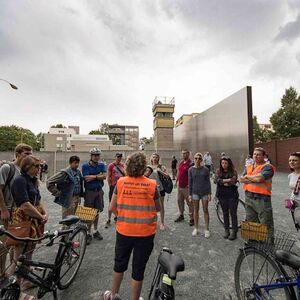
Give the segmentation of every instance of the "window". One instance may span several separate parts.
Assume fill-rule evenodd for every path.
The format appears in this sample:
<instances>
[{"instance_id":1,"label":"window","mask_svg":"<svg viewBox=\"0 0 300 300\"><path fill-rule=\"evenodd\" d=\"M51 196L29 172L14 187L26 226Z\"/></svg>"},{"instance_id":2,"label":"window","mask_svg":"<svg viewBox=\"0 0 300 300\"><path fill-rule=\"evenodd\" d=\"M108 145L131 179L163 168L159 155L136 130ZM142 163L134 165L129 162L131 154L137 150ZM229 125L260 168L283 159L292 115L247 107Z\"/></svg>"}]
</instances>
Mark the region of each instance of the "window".
<instances>
[{"instance_id":1,"label":"window","mask_svg":"<svg viewBox=\"0 0 300 300\"><path fill-rule=\"evenodd\" d=\"M63 137L57 137L56 140L58 141L62 141L63 139Z\"/></svg>"}]
</instances>

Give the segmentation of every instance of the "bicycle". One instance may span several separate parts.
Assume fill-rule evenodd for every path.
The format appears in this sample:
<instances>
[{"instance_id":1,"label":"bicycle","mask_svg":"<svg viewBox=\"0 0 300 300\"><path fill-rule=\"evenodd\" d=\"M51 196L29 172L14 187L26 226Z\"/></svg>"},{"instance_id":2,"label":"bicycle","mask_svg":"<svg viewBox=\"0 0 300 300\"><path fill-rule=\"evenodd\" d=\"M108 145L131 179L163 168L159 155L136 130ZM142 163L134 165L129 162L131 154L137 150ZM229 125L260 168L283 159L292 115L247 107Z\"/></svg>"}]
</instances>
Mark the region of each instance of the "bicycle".
<instances>
[{"instance_id":1,"label":"bicycle","mask_svg":"<svg viewBox=\"0 0 300 300\"><path fill-rule=\"evenodd\" d=\"M245 201L239 198L237 214L239 221L238 228L242 227L241 226L241 223L246 219L245 202ZM223 212L218 198L215 195L214 200L215 209L216 211L218 220L220 221L222 225L224 225ZM229 229L232 229L232 226L230 222L230 226ZM231 220L230 221L231 223Z\"/></svg>"},{"instance_id":2,"label":"bicycle","mask_svg":"<svg viewBox=\"0 0 300 300\"><path fill-rule=\"evenodd\" d=\"M71 228L51 233L46 232L41 238L34 239L30 238L19 238L6 231L3 226L0 226L0 236L5 235L13 239L24 243L24 248L22 253L18 259L16 266L15 275L10 277L8 285L1 289L0 299L5 300L18 300L20 295L20 286L17 280L17 276L26 279L39 287L37 294L38 299L41 299L47 292L52 292L54 300L58 299L57 294L57 290L63 290L70 286L74 280L82 262L85 253L87 233L87 226L80 222L80 218L76 216L69 216L58 223ZM27 248L29 243L36 243L48 239L50 240L42 246L53 246L55 240L59 237L61 237L58 243L59 245L54 264L45 263L38 261L29 260L26 258ZM42 276L38 275L33 271L42 271Z\"/></svg>"},{"instance_id":3,"label":"bicycle","mask_svg":"<svg viewBox=\"0 0 300 300\"><path fill-rule=\"evenodd\" d=\"M247 229L242 224L242 236L246 241L244 247L240 249L240 253L236 261L234 276L236 293L239 300L265 300L300 299L300 258L291 252L295 240L290 234L277 230L274 237L269 237L268 232L265 225L245 222ZM292 268L295 274L291 278L287 273L284 264ZM297 298L293 286L297 286Z\"/></svg>"},{"instance_id":4,"label":"bicycle","mask_svg":"<svg viewBox=\"0 0 300 300\"><path fill-rule=\"evenodd\" d=\"M181 272L185 270L185 265L183 259L179 256L175 255L169 248L163 247L160 253L151 286L148 297L148 300L175 300L175 293L173 285L173 281L176 280L177 272Z\"/></svg>"}]
</instances>

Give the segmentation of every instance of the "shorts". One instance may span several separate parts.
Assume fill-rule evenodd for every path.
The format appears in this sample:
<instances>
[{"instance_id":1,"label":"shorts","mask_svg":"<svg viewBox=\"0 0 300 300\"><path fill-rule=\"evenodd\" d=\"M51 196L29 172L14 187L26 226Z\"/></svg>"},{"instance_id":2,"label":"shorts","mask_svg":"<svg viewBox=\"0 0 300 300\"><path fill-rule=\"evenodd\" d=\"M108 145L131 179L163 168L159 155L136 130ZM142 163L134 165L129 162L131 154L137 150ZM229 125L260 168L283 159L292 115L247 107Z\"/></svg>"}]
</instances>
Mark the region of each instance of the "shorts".
<instances>
[{"instance_id":1,"label":"shorts","mask_svg":"<svg viewBox=\"0 0 300 300\"><path fill-rule=\"evenodd\" d=\"M160 192L160 196L163 197L165 196L165 191L163 190L161 191Z\"/></svg>"},{"instance_id":2,"label":"shorts","mask_svg":"<svg viewBox=\"0 0 300 300\"><path fill-rule=\"evenodd\" d=\"M200 200L204 201L208 201L208 195L205 195L201 197L199 195L193 194L192 195L192 200L195 201L200 201Z\"/></svg>"},{"instance_id":3,"label":"shorts","mask_svg":"<svg viewBox=\"0 0 300 300\"><path fill-rule=\"evenodd\" d=\"M101 189L93 190L85 190L85 193L84 200L85 198L84 205L87 207L98 209L101 213L102 212L104 208L104 204L103 197L104 193L102 189L100 188Z\"/></svg>"},{"instance_id":4,"label":"shorts","mask_svg":"<svg viewBox=\"0 0 300 300\"><path fill-rule=\"evenodd\" d=\"M115 258L114 271L118 273L122 273L126 271L128 267L129 260L133 250L132 269L132 278L137 281L142 281L144 278L144 274L147 262L152 252L153 248L154 235L146 237L136 237L126 236L116 232Z\"/></svg>"},{"instance_id":5,"label":"shorts","mask_svg":"<svg viewBox=\"0 0 300 300\"><path fill-rule=\"evenodd\" d=\"M109 188L109 202L111 202L111 201L115 187L116 186L111 185Z\"/></svg>"}]
</instances>

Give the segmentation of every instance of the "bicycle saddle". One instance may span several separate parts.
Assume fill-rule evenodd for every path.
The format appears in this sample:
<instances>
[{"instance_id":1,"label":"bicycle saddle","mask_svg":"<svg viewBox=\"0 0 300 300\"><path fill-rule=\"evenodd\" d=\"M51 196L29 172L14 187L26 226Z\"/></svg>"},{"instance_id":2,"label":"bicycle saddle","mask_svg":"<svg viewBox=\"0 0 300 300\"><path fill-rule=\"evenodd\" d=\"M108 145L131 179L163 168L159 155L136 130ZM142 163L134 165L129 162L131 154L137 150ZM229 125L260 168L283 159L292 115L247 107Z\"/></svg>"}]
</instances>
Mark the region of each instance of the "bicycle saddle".
<instances>
[{"instance_id":1,"label":"bicycle saddle","mask_svg":"<svg viewBox=\"0 0 300 300\"><path fill-rule=\"evenodd\" d=\"M78 222L81 219L78 216L70 215L68 216L64 219L59 222L59 224L63 224L64 225L69 226Z\"/></svg>"},{"instance_id":2,"label":"bicycle saddle","mask_svg":"<svg viewBox=\"0 0 300 300\"><path fill-rule=\"evenodd\" d=\"M185 267L185 266L184 262L182 258L173 254L171 254L167 252L162 252L159 256L158 260L160 264L166 272L171 279L175 280L176 278L177 272L179 272L184 271Z\"/></svg>"},{"instance_id":3,"label":"bicycle saddle","mask_svg":"<svg viewBox=\"0 0 300 300\"><path fill-rule=\"evenodd\" d=\"M281 250L277 250L275 253L276 258L282 263L287 265L293 268L294 269L299 270L300 268L300 257L288 251Z\"/></svg>"}]
</instances>

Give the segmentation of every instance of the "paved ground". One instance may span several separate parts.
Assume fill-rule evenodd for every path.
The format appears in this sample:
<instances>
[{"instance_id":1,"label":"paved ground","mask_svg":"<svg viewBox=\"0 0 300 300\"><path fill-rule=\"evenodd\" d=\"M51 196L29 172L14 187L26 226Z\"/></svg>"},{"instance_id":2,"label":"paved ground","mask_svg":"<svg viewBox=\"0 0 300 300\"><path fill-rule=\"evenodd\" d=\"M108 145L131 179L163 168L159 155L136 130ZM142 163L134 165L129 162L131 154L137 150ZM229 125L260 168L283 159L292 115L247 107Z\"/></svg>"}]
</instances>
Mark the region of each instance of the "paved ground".
<instances>
[{"instance_id":1,"label":"paved ground","mask_svg":"<svg viewBox=\"0 0 300 300\"><path fill-rule=\"evenodd\" d=\"M177 214L176 194L178 190L174 190L172 194L166 197L166 220L167 230L163 232L158 231L155 241L155 247L149 262L147 266L142 294L146 298L156 265L156 261L160 250L164 246L168 246L177 254L181 255L185 259L186 270L178 275L178 279L175 284L176 298L180 300L191 299L223 299L224 295L231 294L235 300L233 271L236 258L239 252L239 248L243 243L241 239L231 242L222 238L223 229L216 216L213 203L210 204L211 227L211 238L205 239L203 235L196 237L191 237L192 228L188 225L187 221L177 224L173 221ZM108 229L104 229L104 224L106 220L107 206L101 216L100 229L104 237L103 241L93 241L88 248L82 265L73 284L65 291L59 292L59 298L64 300L75 299L102 299L102 295L105 290L110 289L114 254L115 231L113 226ZM289 192L287 181L287 174L277 173L274 178L274 195L272 199L276 226L288 231L294 231L292 220L288 212L284 207L283 202ZM48 229L54 230L57 226L60 216L60 208L54 204L52 196L42 187L42 192L50 213ZM130 268L125 277L120 293L124 300L129 300L130 283ZM41 248L38 255L49 261L53 258L54 248ZM201 228L203 232L203 219L201 219ZM52 299L51 294L44 299ZM107 187L105 197L107 201Z\"/></svg>"}]
</instances>

